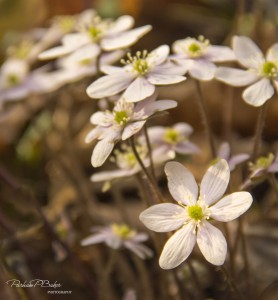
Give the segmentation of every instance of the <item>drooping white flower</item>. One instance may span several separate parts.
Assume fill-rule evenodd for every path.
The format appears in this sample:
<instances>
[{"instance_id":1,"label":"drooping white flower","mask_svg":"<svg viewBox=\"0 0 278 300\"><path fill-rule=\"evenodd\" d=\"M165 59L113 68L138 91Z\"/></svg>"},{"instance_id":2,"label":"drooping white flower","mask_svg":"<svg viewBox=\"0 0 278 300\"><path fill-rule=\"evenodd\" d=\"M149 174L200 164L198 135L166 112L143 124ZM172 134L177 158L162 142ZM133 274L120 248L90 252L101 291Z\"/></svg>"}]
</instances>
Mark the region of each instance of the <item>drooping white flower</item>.
<instances>
[{"instance_id":1,"label":"drooping white flower","mask_svg":"<svg viewBox=\"0 0 278 300\"><path fill-rule=\"evenodd\" d=\"M87 136L85 141L88 143L96 139L99 140L93 151L91 162L94 167L98 167L102 165L111 153L116 143L121 140L126 140L141 130L148 118L156 112L165 110L176 107L177 103L172 100L161 100L155 101L156 95L155 95L137 104L126 102L123 96L121 97L116 104L113 111L97 112L91 116L91 124L97 125Z\"/></svg>"},{"instance_id":2,"label":"drooping white flower","mask_svg":"<svg viewBox=\"0 0 278 300\"><path fill-rule=\"evenodd\" d=\"M233 48L236 58L241 65L247 69L247 70L225 67L219 67L216 73L215 78L223 82L233 86L238 86L238 87L250 85L249 87L245 89L242 96L245 102L253 106L257 107L262 105L274 95L274 87L278 88L278 43L277 43L270 47L265 56L255 43L250 38L243 36L235 36L233 39Z\"/></svg>"},{"instance_id":3,"label":"drooping white flower","mask_svg":"<svg viewBox=\"0 0 278 300\"><path fill-rule=\"evenodd\" d=\"M83 24L79 26L79 32L67 34L62 38L62 45L45 51L39 55L39 59L43 60L47 59L51 59L67 55L79 49L79 50L89 45L94 45L97 50L94 52L96 56L101 50L109 51L126 48L134 44L143 36L151 30L151 26L149 25L143 26L135 29L129 30L134 25L134 19L130 16L121 16L114 22L109 19L102 19L97 15L91 17L90 21L86 20Z\"/></svg>"},{"instance_id":4,"label":"drooping white flower","mask_svg":"<svg viewBox=\"0 0 278 300\"><path fill-rule=\"evenodd\" d=\"M193 128L189 124L185 123L177 123L171 127L155 126L148 128L149 137L153 145L156 145L162 152L167 153L172 159L176 157L176 153L183 154L183 155L188 154L198 153L200 150L196 145L189 141L189 136L193 133Z\"/></svg>"},{"instance_id":5,"label":"drooping white flower","mask_svg":"<svg viewBox=\"0 0 278 300\"><path fill-rule=\"evenodd\" d=\"M141 243L144 242L148 239L148 235L145 233L138 233L127 225L125 224L118 224L114 223L109 226L101 227L102 226L93 227L92 230L95 233L86 238L81 241L81 246L86 246L100 243L104 243L113 249L117 249L124 248L128 249L137 255L142 259L149 258L147 257L152 257L153 253L151 249Z\"/></svg>"},{"instance_id":6,"label":"drooping white flower","mask_svg":"<svg viewBox=\"0 0 278 300\"><path fill-rule=\"evenodd\" d=\"M156 85L165 85L178 83L186 79L185 77L180 75L184 72L182 68L173 63L166 61L170 50L168 45L163 45L148 53L147 51L139 52L139 50L133 58L129 53L127 61L121 61L126 65L122 67L106 66L102 67L102 71L108 75L101 77L90 85L87 89L87 93L89 97L98 99L99 98L108 97L124 91L123 96L127 102L138 102L154 94Z\"/></svg>"},{"instance_id":7,"label":"drooping white flower","mask_svg":"<svg viewBox=\"0 0 278 300\"><path fill-rule=\"evenodd\" d=\"M246 153L242 153L231 156L231 151L230 146L228 142L223 142L219 147L218 149L217 156L219 158L225 159L229 165L230 171L233 171L236 167L238 165L246 161L250 158L250 155Z\"/></svg>"},{"instance_id":8,"label":"drooping white flower","mask_svg":"<svg viewBox=\"0 0 278 300\"><path fill-rule=\"evenodd\" d=\"M190 76L198 80L206 81L213 80L216 69L215 63L220 62L232 61L235 60L235 56L233 52L229 47L225 46L215 46L211 45L208 39L205 39L202 35L198 39L189 37L188 38L176 41L173 45L173 51L176 55L172 55L171 59L177 62L184 67L184 72L188 72Z\"/></svg>"},{"instance_id":9,"label":"drooping white flower","mask_svg":"<svg viewBox=\"0 0 278 300\"><path fill-rule=\"evenodd\" d=\"M226 190L229 181L230 173L228 165L226 161L222 159L215 164L209 167L202 180L200 187L200 192L192 173L179 163L175 162L168 162L165 167L165 171L168 179L168 186L171 194L178 204L165 203L152 206L141 213L140 218L144 225L150 229L157 232L166 232L177 230L166 243L159 260L160 268L167 269L174 268L181 264L191 253L196 242L200 249L206 260L215 265L222 265L225 261L227 250L226 240L220 230L213 226L208 220L213 219L218 221L227 222L233 220L241 215L251 206L252 200L251 194L247 192L236 192L221 198Z\"/></svg>"}]
</instances>

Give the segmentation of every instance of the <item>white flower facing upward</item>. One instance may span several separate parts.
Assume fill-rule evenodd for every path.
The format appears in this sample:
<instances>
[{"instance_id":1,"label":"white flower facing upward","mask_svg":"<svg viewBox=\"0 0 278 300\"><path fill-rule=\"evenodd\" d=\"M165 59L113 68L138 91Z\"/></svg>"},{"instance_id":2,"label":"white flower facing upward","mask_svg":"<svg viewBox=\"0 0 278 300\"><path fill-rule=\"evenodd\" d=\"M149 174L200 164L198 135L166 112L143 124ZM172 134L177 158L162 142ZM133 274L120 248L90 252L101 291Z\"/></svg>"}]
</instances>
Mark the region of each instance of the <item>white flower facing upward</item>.
<instances>
[{"instance_id":1,"label":"white flower facing upward","mask_svg":"<svg viewBox=\"0 0 278 300\"><path fill-rule=\"evenodd\" d=\"M87 93L89 97L98 99L114 95L124 91L123 96L127 102L138 102L154 94L156 85L165 85L178 83L186 79L183 75L183 68L167 61L170 49L168 45L163 45L150 52L144 51L142 52L138 51L135 56L127 55L128 59L126 61L122 60L124 67L104 66L101 70L108 75L101 77L90 85L87 89Z\"/></svg>"},{"instance_id":2,"label":"white flower facing upward","mask_svg":"<svg viewBox=\"0 0 278 300\"><path fill-rule=\"evenodd\" d=\"M147 241L149 236L145 233L138 233L127 225L125 224L118 224L114 223L109 226L103 226L93 227L92 230L95 233L81 241L81 246L86 246L100 243L104 243L113 249L117 249L124 248L128 249L137 255L142 259L149 258L147 257L152 257L153 253L151 249L141 243Z\"/></svg>"},{"instance_id":3,"label":"white flower facing upward","mask_svg":"<svg viewBox=\"0 0 278 300\"><path fill-rule=\"evenodd\" d=\"M213 219L218 221L227 222L233 220L241 215L251 206L252 200L251 194L247 192L236 192L221 198L226 190L229 181L230 173L228 165L226 161L222 159L215 164L209 167L202 180L199 193L198 186L192 174L182 164L175 162L168 162L165 167L165 171L168 179L168 186L171 194L178 204L165 203L152 206L141 213L140 218L144 225L150 229L157 232L166 232L177 230L167 242L165 245L159 260L160 268L167 269L174 268L181 264L191 253L196 242L200 250L207 261L215 265L222 265L225 261L227 250L226 240L220 230L213 226L208 220Z\"/></svg>"},{"instance_id":4,"label":"white flower facing upward","mask_svg":"<svg viewBox=\"0 0 278 300\"><path fill-rule=\"evenodd\" d=\"M220 67L216 72L215 78L227 84L238 87L250 85L249 87L245 89L242 96L243 96L244 101L250 105L257 107L262 105L273 96L275 90L278 86L278 43L274 44L267 52L266 57L254 42L250 38L242 36L235 36L233 39L233 48L236 58L241 65L248 70L244 70L227 67Z\"/></svg>"},{"instance_id":5,"label":"white flower facing upward","mask_svg":"<svg viewBox=\"0 0 278 300\"><path fill-rule=\"evenodd\" d=\"M202 35L198 39L189 37L188 38L176 41L173 45L173 52L176 54L171 57L172 60L177 62L184 67L184 72L188 72L190 76L198 80L206 81L213 80L216 69L216 65L213 63L231 61L236 60L233 51L229 47L225 46L215 46L211 45L208 39L205 39Z\"/></svg>"},{"instance_id":6,"label":"white flower facing upward","mask_svg":"<svg viewBox=\"0 0 278 300\"><path fill-rule=\"evenodd\" d=\"M93 114L90 120L92 124L97 125L86 137L85 142L88 143L96 139L99 140L93 151L91 162L94 167L98 167L102 165L111 153L116 143L121 140L126 140L141 130L148 118L157 112L176 107L177 105L176 101L170 100L161 100L155 101L156 95L155 95L137 104L126 102L124 98L122 97L118 100L113 110L114 111L97 112Z\"/></svg>"},{"instance_id":7,"label":"white flower facing upward","mask_svg":"<svg viewBox=\"0 0 278 300\"><path fill-rule=\"evenodd\" d=\"M189 124L185 123L177 123L171 127L155 126L148 128L149 137L153 145L157 146L162 152L167 153L170 158L174 159L177 153L185 155L190 154L198 153L200 150L196 145L189 141L189 136L193 133L193 128Z\"/></svg>"},{"instance_id":8,"label":"white flower facing upward","mask_svg":"<svg viewBox=\"0 0 278 300\"><path fill-rule=\"evenodd\" d=\"M121 16L114 22L109 19L101 19L98 15L93 15L90 20L83 21L83 24L80 25L79 32L67 34L62 38L62 45L45 51L39 55L39 59L43 60L55 58L70 54L79 49L80 50L89 46L91 46L94 55L97 56L101 50L107 51L111 51L128 47L135 43L143 36L150 31L152 27L149 24L135 29L129 30L134 25L134 19L130 16Z\"/></svg>"}]
</instances>

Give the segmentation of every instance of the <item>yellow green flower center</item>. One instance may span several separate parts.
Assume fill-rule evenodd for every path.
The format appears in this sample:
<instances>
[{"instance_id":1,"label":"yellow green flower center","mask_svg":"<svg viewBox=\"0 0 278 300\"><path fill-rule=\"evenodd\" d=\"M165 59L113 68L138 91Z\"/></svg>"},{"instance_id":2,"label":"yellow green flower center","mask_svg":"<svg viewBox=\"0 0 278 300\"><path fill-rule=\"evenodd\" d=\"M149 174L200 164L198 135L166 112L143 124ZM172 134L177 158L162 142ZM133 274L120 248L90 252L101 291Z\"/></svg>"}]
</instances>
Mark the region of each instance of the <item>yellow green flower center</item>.
<instances>
[{"instance_id":1,"label":"yellow green flower center","mask_svg":"<svg viewBox=\"0 0 278 300\"><path fill-rule=\"evenodd\" d=\"M128 115L126 111L115 111L114 114L114 120L120 125L125 125L127 123L128 119Z\"/></svg>"},{"instance_id":2,"label":"yellow green flower center","mask_svg":"<svg viewBox=\"0 0 278 300\"><path fill-rule=\"evenodd\" d=\"M259 157L256 162L254 166L254 168L268 168L272 163L274 159L274 155L271 153L266 157Z\"/></svg>"},{"instance_id":3,"label":"yellow green flower center","mask_svg":"<svg viewBox=\"0 0 278 300\"><path fill-rule=\"evenodd\" d=\"M92 61L93 60L89 58L85 58L87 59L84 59L80 61L80 65L81 65L85 66L90 64Z\"/></svg>"},{"instance_id":4,"label":"yellow green flower center","mask_svg":"<svg viewBox=\"0 0 278 300\"><path fill-rule=\"evenodd\" d=\"M123 239L128 239L134 236L135 235L135 231L131 229L128 225L122 224L124 225L112 224L112 229L115 234L116 235Z\"/></svg>"},{"instance_id":5,"label":"yellow green flower center","mask_svg":"<svg viewBox=\"0 0 278 300\"><path fill-rule=\"evenodd\" d=\"M278 71L277 67L275 63L270 61L266 61L268 62L265 62L263 66L263 70L262 70L264 75L271 78L277 77L278 73Z\"/></svg>"},{"instance_id":6,"label":"yellow green flower center","mask_svg":"<svg viewBox=\"0 0 278 300\"><path fill-rule=\"evenodd\" d=\"M180 137L178 131L174 129L170 128L168 128L165 133L164 136L163 140L168 143L172 144L176 144L180 141Z\"/></svg>"},{"instance_id":7,"label":"yellow green flower center","mask_svg":"<svg viewBox=\"0 0 278 300\"><path fill-rule=\"evenodd\" d=\"M128 65L132 65L134 71L138 73L137 74L142 76L148 72L150 67L147 60L148 54L149 53L145 50L142 52L138 51L135 56L132 57L130 53L127 54L128 59L126 60L121 60L122 63Z\"/></svg>"},{"instance_id":8,"label":"yellow green flower center","mask_svg":"<svg viewBox=\"0 0 278 300\"><path fill-rule=\"evenodd\" d=\"M9 74L7 77L7 81L10 86L17 86L15 85L19 84L20 81L17 75L13 74Z\"/></svg>"},{"instance_id":9,"label":"yellow green flower center","mask_svg":"<svg viewBox=\"0 0 278 300\"><path fill-rule=\"evenodd\" d=\"M95 26L91 26L88 30L89 34L93 41L94 41L98 40L101 36L102 34L102 30L99 28Z\"/></svg>"},{"instance_id":10,"label":"yellow green flower center","mask_svg":"<svg viewBox=\"0 0 278 300\"><path fill-rule=\"evenodd\" d=\"M201 221L204 217L204 215L202 207L197 204L195 205L189 206L187 210L188 212L188 214L190 218L195 220L196 221Z\"/></svg>"},{"instance_id":11,"label":"yellow green flower center","mask_svg":"<svg viewBox=\"0 0 278 300\"><path fill-rule=\"evenodd\" d=\"M201 47L196 43L192 43L189 47L190 48L188 48L190 52L194 53L199 52L201 51Z\"/></svg>"}]
</instances>

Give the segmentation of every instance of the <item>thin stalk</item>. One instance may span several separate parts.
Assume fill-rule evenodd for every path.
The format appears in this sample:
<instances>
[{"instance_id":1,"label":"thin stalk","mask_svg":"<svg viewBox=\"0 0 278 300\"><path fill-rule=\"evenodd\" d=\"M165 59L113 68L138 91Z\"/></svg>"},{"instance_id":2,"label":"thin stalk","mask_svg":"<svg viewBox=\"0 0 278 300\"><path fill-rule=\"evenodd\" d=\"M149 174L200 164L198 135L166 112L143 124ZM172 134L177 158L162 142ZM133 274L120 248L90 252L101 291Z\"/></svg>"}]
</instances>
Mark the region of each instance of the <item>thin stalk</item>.
<instances>
[{"instance_id":1,"label":"thin stalk","mask_svg":"<svg viewBox=\"0 0 278 300\"><path fill-rule=\"evenodd\" d=\"M223 100L223 136L226 141L230 142L231 138L232 129L232 125L233 107L234 89L229 86L225 87L228 89L227 94L227 98L224 102Z\"/></svg>"},{"instance_id":2,"label":"thin stalk","mask_svg":"<svg viewBox=\"0 0 278 300\"><path fill-rule=\"evenodd\" d=\"M149 158L150 162L150 167L151 173L154 179L156 178L154 166L152 153L152 149L148 133L146 123L143 128L146 141L147 145Z\"/></svg>"},{"instance_id":3,"label":"thin stalk","mask_svg":"<svg viewBox=\"0 0 278 300\"><path fill-rule=\"evenodd\" d=\"M199 299L205 299L205 296L203 291L201 287L202 287L202 286L195 270L190 260L188 260L187 263L189 268L192 275L192 277L199 295Z\"/></svg>"},{"instance_id":4,"label":"thin stalk","mask_svg":"<svg viewBox=\"0 0 278 300\"><path fill-rule=\"evenodd\" d=\"M213 138L212 132L208 116L207 110L201 88L199 81L195 80L196 89L197 91L199 108L201 115L202 120L205 128L206 129L210 147L211 153L214 159L217 156Z\"/></svg>"},{"instance_id":5,"label":"thin stalk","mask_svg":"<svg viewBox=\"0 0 278 300\"><path fill-rule=\"evenodd\" d=\"M258 155L260 149L262 134L265 121L266 114L267 110L267 106L269 101L268 100L265 104L260 107L257 121L255 133L254 138L254 142L253 149L251 157L251 161L252 159L254 161Z\"/></svg>"},{"instance_id":6,"label":"thin stalk","mask_svg":"<svg viewBox=\"0 0 278 300\"><path fill-rule=\"evenodd\" d=\"M134 141L134 137L131 137L130 139L130 143L134 154L142 170L146 176L155 194L158 201L158 202L162 203L164 202L161 194L155 181L149 173L146 168L136 148L135 142Z\"/></svg>"},{"instance_id":7,"label":"thin stalk","mask_svg":"<svg viewBox=\"0 0 278 300\"><path fill-rule=\"evenodd\" d=\"M223 225L226 237L228 250L230 262L230 269L233 276L234 274L234 266L235 268L234 261L234 250L232 246L231 236L229 228L227 223L224 222Z\"/></svg>"},{"instance_id":8,"label":"thin stalk","mask_svg":"<svg viewBox=\"0 0 278 300\"><path fill-rule=\"evenodd\" d=\"M227 270L224 265L220 268L220 269L226 278L230 287L235 293L237 297L238 300L245 300L245 299L240 291L237 286L233 279Z\"/></svg>"}]
</instances>

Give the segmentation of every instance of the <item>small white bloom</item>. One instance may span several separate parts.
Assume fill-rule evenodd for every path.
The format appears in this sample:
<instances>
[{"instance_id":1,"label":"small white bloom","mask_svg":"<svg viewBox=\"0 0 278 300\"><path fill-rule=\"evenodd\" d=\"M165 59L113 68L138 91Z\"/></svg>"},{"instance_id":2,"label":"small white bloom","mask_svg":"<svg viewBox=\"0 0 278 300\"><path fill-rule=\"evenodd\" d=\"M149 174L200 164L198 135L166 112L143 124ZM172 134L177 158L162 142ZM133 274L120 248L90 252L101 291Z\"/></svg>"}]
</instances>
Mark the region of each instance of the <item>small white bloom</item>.
<instances>
[{"instance_id":1,"label":"small white bloom","mask_svg":"<svg viewBox=\"0 0 278 300\"><path fill-rule=\"evenodd\" d=\"M189 124L185 123L177 123L171 127L155 126L148 128L148 133L151 141L153 145L155 145L160 148L161 152L168 153L171 158L175 158L176 154L177 153L185 155L188 154L198 153L201 150L197 146L189 141L189 136L193 133L193 128Z\"/></svg>"},{"instance_id":2,"label":"small white bloom","mask_svg":"<svg viewBox=\"0 0 278 300\"><path fill-rule=\"evenodd\" d=\"M128 249L137 255L142 259L144 259L148 257L152 257L153 253L151 249L141 243L144 242L148 239L148 235L145 233L138 233L127 225L125 224L118 224L114 223L109 226L103 226L93 227L92 230L95 233L86 238L81 241L81 245L84 246L101 243L105 243L105 244L113 249L117 249L124 248Z\"/></svg>"},{"instance_id":3,"label":"small white bloom","mask_svg":"<svg viewBox=\"0 0 278 300\"><path fill-rule=\"evenodd\" d=\"M189 37L188 38L176 41L173 45L173 51L176 55L170 57L184 67L184 72L188 72L190 76L198 80L207 81L212 80L214 76L216 69L215 62L223 62L236 60L233 51L229 47L225 46L215 46L211 45L208 39L205 39L202 35L198 39Z\"/></svg>"},{"instance_id":4,"label":"small white bloom","mask_svg":"<svg viewBox=\"0 0 278 300\"><path fill-rule=\"evenodd\" d=\"M278 43L274 44L267 52L265 58L262 52L250 38L242 36L235 36L233 39L233 48L236 58L243 67L247 68L247 70L225 67L220 67L216 72L215 78L232 86L242 86L251 85L243 91L243 99L249 104L256 107L263 105L266 101L272 97L274 93L274 89L273 84L277 89L278 85Z\"/></svg>"},{"instance_id":5,"label":"small white bloom","mask_svg":"<svg viewBox=\"0 0 278 300\"><path fill-rule=\"evenodd\" d=\"M116 143L121 140L126 140L141 130L148 118L156 112L165 110L176 107L177 103L172 100L161 100L155 101L156 95L155 95L135 105L134 103L129 103L125 101L124 97L121 97L116 104L113 111L97 112L91 116L91 124L97 125L87 136L85 141L88 143L96 139L99 140L93 151L91 162L94 167L98 167L102 165L111 153Z\"/></svg>"},{"instance_id":6,"label":"small white bloom","mask_svg":"<svg viewBox=\"0 0 278 300\"><path fill-rule=\"evenodd\" d=\"M169 62L166 62L170 50L167 45L162 45L149 53L146 51L140 52L139 50L134 57L129 52L127 61L121 61L126 65L123 67L116 67L108 66L102 67L102 71L108 75L101 77L90 85L87 89L87 93L89 97L98 99L99 98L108 97L124 91L123 96L127 102L138 102L154 94L155 92L155 85L165 85L178 83L186 79L185 77L180 75L184 72L181 67Z\"/></svg>"},{"instance_id":7,"label":"small white bloom","mask_svg":"<svg viewBox=\"0 0 278 300\"><path fill-rule=\"evenodd\" d=\"M182 164L175 162L166 163L165 170L168 180L168 186L171 194L178 204L166 203L155 205L142 212L139 219L150 229L157 232L166 232L177 230L167 242L165 245L159 260L160 268L167 269L174 268L181 264L191 253L196 242L207 261L215 265L222 265L225 261L227 250L226 240L220 230L210 224L209 219L214 219L218 221L227 222L233 220L241 215L251 206L252 200L251 194L247 192L236 192L221 198L226 190L229 181L230 173L228 165L226 161L222 159L215 164L209 167L202 180L199 193L198 186L192 174Z\"/></svg>"}]
</instances>

